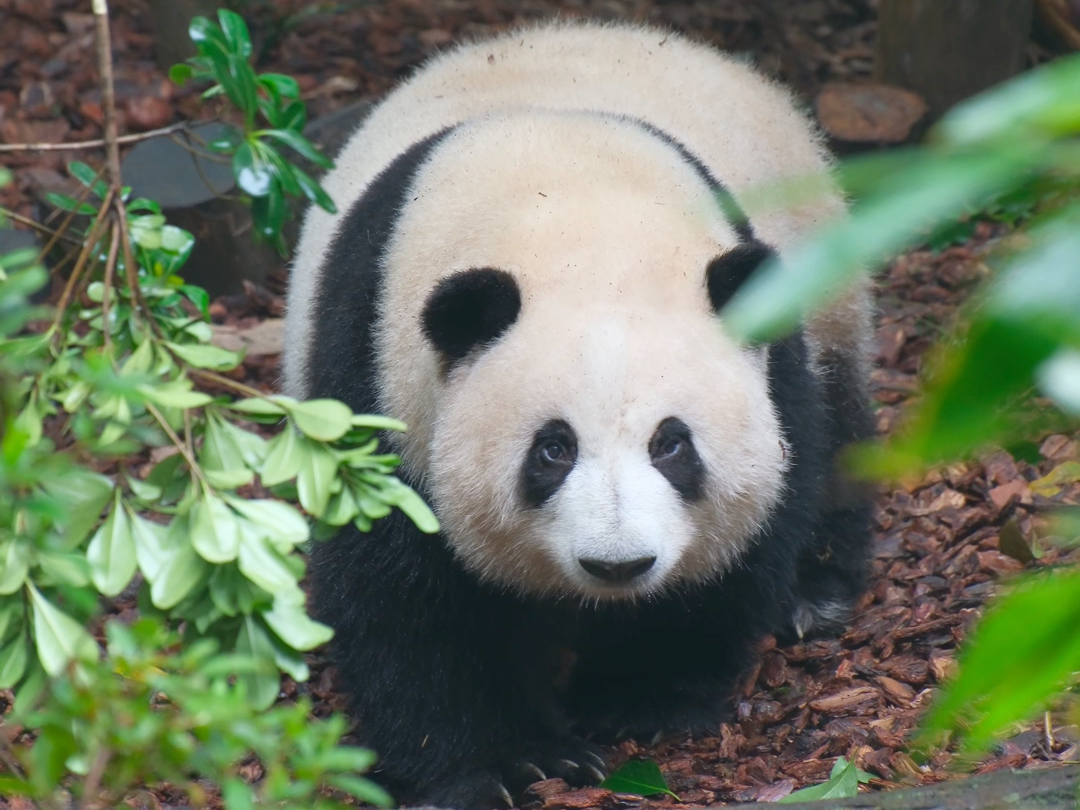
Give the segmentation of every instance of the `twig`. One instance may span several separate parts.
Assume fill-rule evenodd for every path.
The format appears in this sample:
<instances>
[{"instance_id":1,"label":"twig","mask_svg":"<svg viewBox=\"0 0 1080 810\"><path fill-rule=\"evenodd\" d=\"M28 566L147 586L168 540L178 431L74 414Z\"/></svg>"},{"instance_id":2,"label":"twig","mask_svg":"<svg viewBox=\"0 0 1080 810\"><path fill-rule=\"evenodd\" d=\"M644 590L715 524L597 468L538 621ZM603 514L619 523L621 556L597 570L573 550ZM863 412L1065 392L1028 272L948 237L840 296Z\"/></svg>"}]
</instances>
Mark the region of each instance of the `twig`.
<instances>
[{"instance_id":1,"label":"twig","mask_svg":"<svg viewBox=\"0 0 1080 810\"><path fill-rule=\"evenodd\" d=\"M76 245L81 246L83 242L60 231L41 224L32 219L23 216L9 209L0 206L0 211L5 217L25 225L41 232Z\"/></svg>"},{"instance_id":2,"label":"twig","mask_svg":"<svg viewBox=\"0 0 1080 810\"><path fill-rule=\"evenodd\" d=\"M0 152L35 151L60 151L98 148L106 146L108 141L104 138L65 143L28 143L0 144ZM168 135L183 130L189 126L189 122L185 121L169 125L161 128L140 133L129 134L116 137L116 144L125 145L160 136Z\"/></svg>"},{"instance_id":3,"label":"twig","mask_svg":"<svg viewBox=\"0 0 1080 810\"><path fill-rule=\"evenodd\" d=\"M145 407L162 428L184 459L192 473L197 477L204 486L209 486L201 469L181 438L175 432L155 406L149 402L145 402Z\"/></svg>"},{"instance_id":4,"label":"twig","mask_svg":"<svg viewBox=\"0 0 1080 810\"><path fill-rule=\"evenodd\" d=\"M148 308L139 283L135 261L131 249L126 210L123 205L118 205L116 210L121 225L122 235L122 247L124 251L125 270L132 300L132 316L137 320L137 313L144 313L153 333L159 338L164 338L159 325Z\"/></svg>"},{"instance_id":5,"label":"twig","mask_svg":"<svg viewBox=\"0 0 1080 810\"><path fill-rule=\"evenodd\" d=\"M115 220L112 225L110 245L105 267L105 274L103 282L102 305L102 330L104 347L107 353L111 356L112 343L111 339L110 312L110 301L118 250L121 233L119 222Z\"/></svg>"},{"instance_id":6,"label":"twig","mask_svg":"<svg viewBox=\"0 0 1080 810\"><path fill-rule=\"evenodd\" d=\"M111 755L109 749L103 747L98 749L86 778L79 804L79 810L84 810L99 803L96 795L100 791L101 781Z\"/></svg>"},{"instance_id":7,"label":"twig","mask_svg":"<svg viewBox=\"0 0 1080 810\"><path fill-rule=\"evenodd\" d=\"M197 368L189 368L190 373L229 388L253 398L265 399L267 396L264 392L208 370Z\"/></svg>"},{"instance_id":8,"label":"twig","mask_svg":"<svg viewBox=\"0 0 1080 810\"><path fill-rule=\"evenodd\" d=\"M105 226L106 216L114 198L115 189L111 186L107 192L101 208L84 242L82 250L64 288L62 295L56 306L56 315L53 322L53 329L58 328L71 297L78 279L91 254L95 251L97 243Z\"/></svg>"},{"instance_id":9,"label":"twig","mask_svg":"<svg viewBox=\"0 0 1080 810\"><path fill-rule=\"evenodd\" d=\"M116 124L115 91L113 80L111 46L107 0L92 0L92 6L96 27L96 44L99 74L99 83L102 94L102 106L104 117L104 137L106 149L106 163L109 173L109 182L116 187L120 187L121 179L117 129Z\"/></svg>"}]
</instances>

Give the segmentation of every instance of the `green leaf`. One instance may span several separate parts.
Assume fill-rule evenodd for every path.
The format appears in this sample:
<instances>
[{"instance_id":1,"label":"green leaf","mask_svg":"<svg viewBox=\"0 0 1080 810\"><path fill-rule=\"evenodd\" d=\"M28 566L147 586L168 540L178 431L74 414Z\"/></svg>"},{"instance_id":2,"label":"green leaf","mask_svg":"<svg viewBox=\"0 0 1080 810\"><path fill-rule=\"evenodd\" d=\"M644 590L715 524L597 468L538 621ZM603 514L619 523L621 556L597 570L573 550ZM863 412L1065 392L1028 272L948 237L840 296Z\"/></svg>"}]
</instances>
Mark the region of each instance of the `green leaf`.
<instances>
[{"instance_id":1,"label":"green leaf","mask_svg":"<svg viewBox=\"0 0 1080 810\"><path fill-rule=\"evenodd\" d=\"M24 608L21 596L8 597L0 600L0 643L4 642L11 635L17 632L21 634L24 621Z\"/></svg>"},{"instance_id":2,"label":"green leaf","mask_svg":"<svg viewBox=\"0 0 1080 810\"><path fill-rule=\"evenodd\" d=\"M166 538L168 527L148 520L127 508L127 515L131 530L131 534L135 558L138 566L147 580L152 582L157 578L162 566L168 559L169 553L166 549Z\"/></svg>"},{"instance_id":3,"label":"green leaf","mask_svg":"<svg viewBox=\"0 0 1080 810\"><path fill-rule=\"evenodd\" d=\"M90 567L83 554L76 552L59 552L41 549L37 553L37 562L45 576L38 579L38 584L44 584L69 585L80 589L85 587L91 582ZM50 582L45 582L46 577Z\"/></svg>"},{"instance_id":4,"label":"green leaf","mask_svg":"<svg viewBox=\"0 0 1080 810\"><path fill-rule=\"evenodd\" d=\"M293 175L296 181L305 197L331 214L337 213L337 209L332 199L317 181L312 178L297 166L292 166Z\"/></svg>"},{"instance_id":5,"label":"green leaf","mask_svg":"<svg viewBox=\"0 0 1080 810\"><path fill-rule=\"evenodd\" d=\"M134 537L127 513L122 505L119 492L117 492L113 508L91 540L86 552L86 557L90 564L92 580L100 592L106 596L115 596L126 587L134 575L137 567Z\"/></svg>"},{"instance_id":6,"label":"green leaf","mask_svg":"<svg viewBox=\"0 0 1080 810\"><path fill-rule=\"evenodd\" d=\"M227 9L218 9L218 16L220 25L226 41L234 52L245 59L251 56L252 48L250 37L246 23L241 16Z\"/></svg>"},{"instance_id":7,"label":"green leaf","mask_svg":"<svg viewBox=\"0 0 1080 810\"><path fill-rule=\"evenodd\" d=\"M288 408L290 415L297 426L304 434L318 441L333 441L342 437L351 427L353 415L351 409L345 404L333 399L314 399L295 403Z\"/></svg>"},{"instance_id":8,"label":"green leaf","mask_svg":"<svg viewBox=\"0 0 1080 810\"><path fill-rule=\"evenodd\" d=\"M749 340L768 340L794 328L806 313L838 295L852 280L918 240L926 228L976 205L1005 183L1019 175L1035 158L1021 150L1015 153L952 155L918 162L879 186L875 194L862 202L846 220L821 230L816 236L780 260L769 261L744 284L721 313L722 321L735 336Z\"/></svg>"},{"instance_id":9,"label":"green leaf","mask_svg":"<svg viewBox=\"0 0 1080 810\"><path fill-rule=\"evenodd\" d=\"M236 367L243 359L243 353L229 351L213 345L188 345L166 342L166 346L183 361L194 367L210 369L219 371L230 370Z\"/></svg>"},{"instance_id":10,"label":"green leaf","mask_svg":"<svg viewBox=\"0 0 1080 810\"><path fill-rule=\"evenodd\" d=\"M272 86L280 96L291 99L295 99L299 98L300 90L298 83L293 77L284 74L272 73L263 73L258 75L258 80L260 84Z\"/></svg>"},{"instance_id":11,"label":"green leaf","mask_svg":"<svg viewBox=\"0 0 1080 810\"><path fill-rule=\"evenodd\" d=\"M226 563L236 559L240 545L240 528L235 514L221 498L209 491L205 491L202 498L196 501L191 511L191 543L201 557L211 563Z\"/></svg>"},{"instance_id":12,"label":"green leaf","mask_svg":"<svg viewBox=\"0 0 1080 810\"><path fill-rule=\"evenodd\" d=\"M32 583L27 583L33 614L34 637L38 658L46 672L53 677L60 675L71 660L93 661L98 657L98 646L81 624L57 608L40 594Z\"/></svg>"},{"instance_id":13,"label":"green leaf","mask_svg":"<svg viewBox=\"0 0 1080 810\"><path fill-rule=\"evenodd\" d=\"M600 787L618 793L629 793L645 797L661 793L665 793L680 801L679 797L670 790L657 764L651 760L629 760L600 783Z\"/></svg>"},{"instance_id":14,"label":"green leaf","mask_svg":"<svg viewBox=\"0 0 1080 810\"><path fill-rule=\"evenodd\" d=\"M26 581L31 559L31 545L20 538L10 538L0 542L0 595L5 595L13 593L22 588Z\"/></svg>"},{"instance_id":15,"label":"green leaf","mask_svg":"<svg viewBox=\"0 0 1080 810\"><path fill-rule=\"evenodd\" d=\"M344 774L333 774L327 776L327 783L347 793L363 802L386 808L394 807L395 802L384 789L372 782L361 777Z\"/></svg>"},{"instance_id":16,"label":"green leaf","mask_svg":"<svg viewBox=\"0 0 1080 810\"><path fill-rule=\"evenodd\" d=\"M855 797L858 793L858 784L869 782L870 775L856 767L854 762L849 763L841 756L834 765L827 782L794 792L779 800L779 803L799 803L808 801Z\"/></svg>"},{"instance_id":17,"label":"green leaf","mask_svg":"<svg viewBox=\"0 0 1080 810\"><path fill-rule=\"evenodd\" d=\"M318 166L328 169L334 165L332 161L324 155L303 135L293 130L285 129L261 130L258 135L278 141L288 146L305 158Z\"/></svg>"},{"instance_id":18,"label":"green leaf","mask_svg":"<svg viewBox=\"0 0 1080 810\"><path fill-rule=\"evenodd\" d=\"M245 577L264 590L273 595L298 590L298 578L283 558L268 542L265 538L251 530L241 532L238 557L238 567Z\"/></svg>"},{"instance_id":19,"label":"green leaf","mask_svg":"<svg viewBox=\"0 0 1080 810\"><path fill-rule=\"evenodd\" d=\"M333 636L333 629L309 618L304 608L302 595L294 599L285 593L275 597L272 609L261 613L267 624L281 640L294 650L309 651L329 641Z\"/></svg>"},{"instance_id":20,"label":"green leaf","mask_svg":"<svg viewBox=\"0 0 1080 810\"><path fill-rule=\"evenodd\" d=\"M959 674L939 695L924 723L923 744L947 727L959 731L963 750L970 753L982 752L995 735L1012 723L1025 719L1039 709L1080 667L1080 591L1080 570L1061 570L1028 579L996 603L971 634L959 658Z\"/></svg>"},{"instance_id":21,"label":"green leaf","mask_svg":"<svg viewBox=\"0 0 1080 810\"><path fill-rule=\"evenodd\" d=\"M190 65L183 63L179 63L171 66L169 70L169 78L173 83L181 86L191 79L194 71Z\"/></svg>"},{"instance_id":22,"label":"green leaf","mask_svg":"<svg viewBox=\"0 0 1080 810\"><path fill-rule=\"evenodd\" d=\"M63 505L64 515L61 523L65 548L73 549L83 541L100 520L102 512L114 491L114 483L108 478L82 467L72 467L60 475L46 479L42 485L46 493Z\"/></svg>"},{"instance_id":23,"label":"green leaf","mask_svg":"<svg viewBox=\"0 0 1080 810\"><path fill-rule=\"evenodd\" d=\"M89 189L100 199L104 199L108 189L107 184L99 178L99 173L85 163L80 161L73 161L67 165L69 173L85 187Z\"/></svg>"},{"instance_id":24,"label":"green leaf","mask_svg":"<svg viewBox=\"0 0 1080 810\"><path fill-rule=\"evenodd\" d=\"M238 186L244 191L253 197L258 198L264 197L271 192L273 174L269 167L256 156L249 142L245 141L237 149L233 157L232 167Z\"/></svg>"},{"instance_id":25,"label":"green leaf","mask_svg":"<svg viewBox=\"0 0 1080 810\"><path fill-rule=\"evenodd\" d=\"M25 637L20 633L14 637L10 643L0 648L0 689L9 689L15 686L21 679L25 673L29 657L28 651L29 646Z\"/></svg>"},{"instance_id":26,"label":"green leaf","mask_svg":"<svg viewBox=\"0 0 1080 810\"><path fill-rule=\"evenodd\" d=\"M151 601L155 607L166 610L175 606L209 575L208 564L194 551L189 536L190 522L186 516L181 516L174 519L166 535L165 546L160 550L162 555L157 566L157 575L151 581Z\"/></svg>"},{"instance_id":27,"label":"green leaf","mask_svg":"<svg viewBox=\"0 0 1080 810\"><path fill-rule=\"evenodd\" d=\"M253 615L244 617L236 644L236 652L249 654L256 662L265 662L266 667L257 672L238 676L238 680L246 685L249 704L259 709L264 709L273 704L280 688L280 676L276 667L273 663L274 650L272 641L266 631Z\"/></svg>"},{"instance_id":28,"label":"green leaf","mask_svg":"<svg viewBox=\"0 0 1080 810\"><path fill-rule=\"evenodd\" d=\"M1068 350L1060 350L1037 368L1036 376L1043 391L1057 402L1062 409L1080 417L1080 351Z\"/></svg>"},{"instance_id":29,"label":"green leaf","mask_svg":"<svg viewBox=\"0 0 1080 810\"><path fill-rule=\"evenodd\" d=\"M43 196L48 203L61 210L68 211L72 211L85 216L93 216L97 214L97 207L89 203L77 201L72 197L54 192L45 192Z\"/></svg>"},{"instance_id":30,"label":"green leaf","mask_svg":"<svg viewBox=\"0 0 1080 810\"><path fill-rule=\"evenodd\" d=\"M249 520L256 530L276 545L283 546L278 550L283 552L307 540L309 536L308 523L300 513L291 505L277 501L262 499L246 499L224 496L228 504Z\"/></svg>"},{"instance_id":31,"label":"green leaf","mask_svg":"<svg viewBox=\"0 0 1080 810\"><path fill-rule=\"evenodd\" d=\"M230 402L225 407L245 413L257 415L276 415L285 416L287 412L284 406L275 401L275 398L264 398L254 397Z\"/></svg>"},{"instance_id":32,"label":"green leaf","mask_svg":"<svg viewBox=\"0 0 1080 810\"><path fill-rule=\"evenodd\" d=\"M137 390L150 401L161 406L183 409L190 409L204 406L212 402L213 398L203 393L192 390L191 382L186 379L178 379L168 383L155 385L143 384L137 386Z\"/></svg>"},{"instance_id":33,"label":"green leaf","mask_svg":"<svg viewBox=\"0 0 1080 810\"><path fill-rule=\"evenodd\" d=\"M387 478L391 485L381 490L379 494L386 502L396 506L409 517L421 532L432 534L439 532L440 525L436 516L418 494L409 487L395 478Z\"/></svg>"},{"instance_id":34,"label":"green leaf","mask_svg":"<svg viewBox=\"0 0 1080 810\"><path fill-rule=\"evenodd\" d=\"M308 442L304 460L297 475L297 486L298 498L303 508L311 515L320 516L325 511L337 477L338 461L335 455L323 446Z\"/></svg>"},{"instance_id":35,"label":"green leaf","mask_svg":"<svg viewBox=\"0 0 1080 810\"><path fill-rule=\"evenodd\" d=\"M267 454L259 473L264 486L271 487L296 477L307 460L309 453L309 445L290 424L270 442Z\"/></svg>"}]
</instances>

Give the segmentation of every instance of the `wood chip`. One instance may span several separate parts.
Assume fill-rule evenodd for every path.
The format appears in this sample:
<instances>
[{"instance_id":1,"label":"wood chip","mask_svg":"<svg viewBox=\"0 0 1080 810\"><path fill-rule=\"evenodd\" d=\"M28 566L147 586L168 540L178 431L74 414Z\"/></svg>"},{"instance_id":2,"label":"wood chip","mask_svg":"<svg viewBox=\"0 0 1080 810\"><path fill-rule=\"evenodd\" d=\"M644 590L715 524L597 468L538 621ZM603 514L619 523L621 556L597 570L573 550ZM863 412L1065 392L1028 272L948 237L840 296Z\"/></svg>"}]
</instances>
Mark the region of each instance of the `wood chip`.
<instances>
[{"instance_id":1,"label":"wood chip","mask_svg":"<svg viewBox=\"0 0 1080 810\"><path fill-rule=\"evenodd\" d=\"M847 689L829 696L810 701L809 706L814 710L826 714L836 714L850 710L876 700L879 692L871 687L864 686Z\"/></svg>"},{"instance_id":2,"label":"wood chip","mask_svg":"<svg viewBox=\"0 0 1080 810\"><path fill-rule=\"evenodd\" d=\"M887 676L880 676L876 679L882 687L887 696L896 702L902 705L907 705L915 698L915 691L908 685Z\"/></svg>"}]
</instances>

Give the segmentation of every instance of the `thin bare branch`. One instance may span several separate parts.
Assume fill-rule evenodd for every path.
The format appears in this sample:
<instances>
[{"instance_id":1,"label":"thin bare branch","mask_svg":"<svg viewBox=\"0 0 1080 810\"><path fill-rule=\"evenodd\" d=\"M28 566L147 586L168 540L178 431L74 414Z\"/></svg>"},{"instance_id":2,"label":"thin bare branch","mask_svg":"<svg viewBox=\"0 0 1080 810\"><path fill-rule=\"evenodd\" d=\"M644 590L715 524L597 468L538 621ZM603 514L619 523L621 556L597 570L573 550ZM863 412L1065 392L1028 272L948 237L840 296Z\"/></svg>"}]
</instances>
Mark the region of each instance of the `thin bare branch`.
<instances>
[{"instance_id":1,"label":"thin bare branch","mask_svg":"<svg viewBox=\"0 0 1080 810\"><path fill-rule=\"evenodd\" d=\"M68 279L60 299L56 306L56 315L53 322L53 329L57 328L72 297L77 282L92 253L96 250L97 243L104 230L108 213L115 195L115 189L110 187L96 218L88 233L78 259Z\"/></svg>"},{"instance_id":2,"label":"thin bare branch","mask_svg":"<svg viewBox=\"0 0 1080 810\"><path fill-rule=\"evenodd\" d=\"M104 117L104 137L106 149L106 164L108 168L109 182L114 186L119 187L121 183L121 176L116 123L115 91L113 79L111 41L107 0L93 0L92 6L96 27L96 44L99 74L99 85L102 96L102 106Z\"/></svg>"},{"instance_id":3,"label":"thin bare branch","mask_svg":"<svg viewBox=\"0 0 1080 810\"><path fill-rule=\"evenodd\" d=\"M32 219L25 217L9 209L0 206L0 212L7 218L20 223L38 231L68 242L72 244L81 246L82 241L73 237L68 236L61 231L41 224Z\"/></svg>"},{"instance_id":4,"label":"thin bare branch","mask_svg":"<svg viewBox=\"0 0 1080 810\"><path fill-rule=\"evenodd\" d=\"M111 356L112 347L110 317L110 310L111 294L117 258L117 253L122 234L119 222L114 220L112 224L109 250L105 266L105 274L103 282L102 303L102 330L104 347L107 353Z\"/></svg>"},{"instance_id":5,"label":"thin bare branch","mask_svg":"<svg viewBox=\"0 0 1080 810\"><path fill-rule=\"evenodd\" d=\"M78 806L79 810L86 810L91 807L98 805L100 797L98 795L101 788L101 781L111 756L109 749L102 747L96 753L84 783L83 792Z\"/></svg>"},{"instance_id":6,"label":"thin bare branch","mask_svg":"<svg viewBox=\"0 0 1080 810\"><path fill-rule=\"evenodd\" d=\"M61 151L100 148L106 146L108 141L104 138L83 141L63 143L26 143L0 144L0 152L43 151ZM117 136L116 143L120 145L125 145L138 142L156 137L169 135L185 129L189 126L189 122L185 121L176 123L160 128L143 132Z\"/></svg>"}]
</instances>

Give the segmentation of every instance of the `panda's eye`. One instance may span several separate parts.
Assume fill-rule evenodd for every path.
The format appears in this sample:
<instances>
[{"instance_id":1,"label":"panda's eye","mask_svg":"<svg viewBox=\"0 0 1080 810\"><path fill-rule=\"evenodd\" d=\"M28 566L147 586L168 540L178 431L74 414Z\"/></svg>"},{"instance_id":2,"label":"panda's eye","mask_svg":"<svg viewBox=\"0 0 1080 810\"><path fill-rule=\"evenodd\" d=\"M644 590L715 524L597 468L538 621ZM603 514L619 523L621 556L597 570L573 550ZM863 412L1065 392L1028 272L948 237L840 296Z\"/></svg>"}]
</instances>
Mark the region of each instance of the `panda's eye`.
<instances>
[{"instance_id":1,"label":"panda's eye","mask_svg":"<svg viewBox=\"0 0 1080 810\"><path fill-rule=\"evenodd\" d=\"M681 437L674 436L670 438L661 445L654 460L660 460L672 458L682 451L684 443Z\"/></svg>"},{"instance_id":2,"label":"panda's eye","mask_svg":"<svg viewBox=\"0 0 1080 810\"><path fill-rule=\"evenodd\" d=\"M665 477L676 491L686 500L692 501L700 497L704 490L705 476L705 469L701 459L696 450L692 432L687 424L677 417L668 417L660 422L649 442L648 451L653 467Z\"/></svg>"},{"instance_id":3,"label":"panda's eye","mask_svg":"<svg viewBox=\"0 0 1080 810\"><path fill-rule=\"evenodd\" d=\"M521 490L523 499L528 506L538 508L557 492L576 464L578 453L577 437L568 423L560 419L551 419L535 432L531 446L525 457L521 472Z\"/></svg>"},{"instance_id":4,"label":"panda's eye","mask_svg":"<svg viewBox=\"0 0 1080 810\"><path fill-rule=\"evenodd\" d=\"M540 454L544 461L554 464L559 464L565 462L569 455L565 446L561 443L557 441L550 441L542 446L540 450Z\"/></svg>"}]
</instances>

